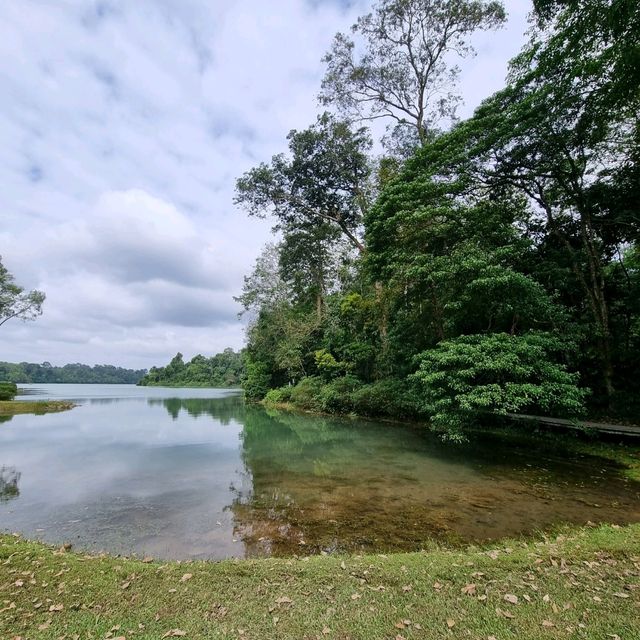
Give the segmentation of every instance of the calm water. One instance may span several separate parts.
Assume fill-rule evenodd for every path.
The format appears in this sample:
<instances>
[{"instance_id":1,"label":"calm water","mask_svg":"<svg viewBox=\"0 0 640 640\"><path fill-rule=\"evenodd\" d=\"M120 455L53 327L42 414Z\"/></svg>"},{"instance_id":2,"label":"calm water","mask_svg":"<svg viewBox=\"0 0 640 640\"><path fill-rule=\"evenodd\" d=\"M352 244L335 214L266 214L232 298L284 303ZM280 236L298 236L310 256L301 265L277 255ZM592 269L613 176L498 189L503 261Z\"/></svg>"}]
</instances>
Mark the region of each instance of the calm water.
<instances>
[{"instance_id":1,"label":"calm water","mask_svg":"<svg viewBox=\"0 0 640 640\"><path fill-rule=\"evenodd\" d=\"M268 413L260 408L245 406L237 392L218 390L139 388L125 385L28 385L28 399L56 398L73 399L81 405L68 412L38 416L22 415L0 423L0 528L55 543L70 542L82 549L149 555L161 558L213 558L317 553L321 551L416 550L433 538L457 541L479 541L530 532L563 522L607 521L621 523L640 520L640 485L620 478L618 470L599 459L502 448L497 441L475 442L462 447L444 445L416 428L371 422Z\"/></svg>"}]
</instances>

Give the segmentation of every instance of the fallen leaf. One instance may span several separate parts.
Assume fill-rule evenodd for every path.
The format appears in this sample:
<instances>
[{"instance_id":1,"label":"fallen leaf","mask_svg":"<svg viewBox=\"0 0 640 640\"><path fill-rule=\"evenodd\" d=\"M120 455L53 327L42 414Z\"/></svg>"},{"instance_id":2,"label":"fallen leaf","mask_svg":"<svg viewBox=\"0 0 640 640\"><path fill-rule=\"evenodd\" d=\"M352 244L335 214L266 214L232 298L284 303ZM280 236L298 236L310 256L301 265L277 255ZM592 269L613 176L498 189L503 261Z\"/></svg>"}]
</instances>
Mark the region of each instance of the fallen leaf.
<instances>
[{"instance_id":1,"label":"fallen leaf","mask_svg":"<svg viewBox=\"0 0 640 640\"><path fill-rule=\"evenodd\" d=\"M322 633L323 635L327 635L331 633L331 629L329 627L325 626L324 628L323 626Z\"/></svg>"},{"instance_id":2,"label":"fallen leaf","mask_svg":"<svg viewBox=\"0 0 640 640\"><path fill-rule=\"evenodd\" d=\"M285 596L284 596L276 599L276 603L279 604L292 604L293 602L291 599Z\"/></svg>"},{"instance_id":3,"label":"fallen leaf","mask_svg":"<svg viewBox=\"0 0 640 640\"><path fill-rule=\"evenodd\" d=\"M62 604L54 604L49 607L49 611L52 612L62 611L64 609L64 605Z\"/></svg>"},{"instance_id":4,"label":"fallen leaf","mask_svg":"<svg viewBox=\"0 0 640 640\"><path fill-rule=\"evenodd\" d=\"M42 631L48 629L52 622L52 621L50 618L49 620L42 624L38 625L38 630Z\"/></svg>"},{"instance_id":5,"label":"fallen leaf","mask_svg":"<svg viewBox=\"0 0 640 640\"><path fill-rule=\"evenodd\" d=\"M180 582L185 582L189 580L193 577L191 573L186 573L181 577Z\"/></svg>"},{"instance_id":6,"label":"fallen leaf","mask_svg":"<svg viewBox=\"0 0 640 640\"><path fill-rule=\"evenodd\" d=\"M551 628L556 626L555 625L552 621L547 620L543 620L542 622L542 626L547 628Z\"/></svg>"},{"instance_id":7,"label":"fallen leaf","mask_svg":"<svg viewBox=\"0 0 640 640\"><path fill-rule=\"evenodd\" d=\"M355 593L351 595L351 599L354 600L360 599L361 598L361 594L357 593Z\"/></svg>"},{"instance_id":8,"label":"fallen leaf","mask_svg":"<svg viewBox=\"0 0 640 640\"><path fill-rule=\"evenodd\" d=\"M121 589L125 590L126 589L130 586L131 583L128 581L124 582L123 582L121 586Z\"/></svg>"},{"instance_id":9,"label":"fallen leaf","mask_svg":"<svg viewBox=\"0 0 640 640\"><path fill-rule=\"evenodd\" d=\"M516 595L512 594L506 594L503 598L505 601L515 605L516 604L518 604L518 598Z\"/></svg>"},{"instance_id":10,"label":"fallen leaf","mask_svg":"<svg viewBox=\"0 0 640 640\"><path fill-rule=\"evenodd\" d=\"M166 632L162 637L162 638L175 637L182 637L187 635L185 631L175 628L177 629L172 629Z\"/></svg>"},{"instance_id":11,"label":"fallen leaf","mask_svg":"<svg viewBox=\"0 0 640 640\"><path fill-rule=\"evenodd\" d=\"M436 581L433 586L434 589L438 590L442 589L442 584Z\"/></svg>"},{"instance_id":12,"label":"fallen leaf","mask_svg":"<svg viewBox=\"0 0 640 640\"><path fill-rule=\"evenodd\" d=\"M476 584L470 583L472 584L467 584L466 586L461 589L461 593L471 596L475 595L476 591Z\"/></svg>"},{"instance_id":13,"label":"fallen leaf","mask_svg":"<svg viewBox=\"0 0 640 640\"><path fill-rule=\"evenodd\" d=\"M455 626L456 622L452 619L447 619L447 625L449 629L453 628Z\"/></svg>"},{"instance_id":14,"label":"fallen leaf","mask_svg":"<svg viewBox=\"0 0 640 640\"><path fill-rule=\"evenodd\" d=\"M513 619L515 616L510 612L497 607L495 610L497 615L510 619Z\"/></svg>"},{"instance_id":15,"label":"fallen leaf","mask_svg":"<svg viewBox=\"0 0 640 640\"><path fill-rule=\"evenodd\" d=\"M412 586L410 585L405 585L402 587L402 591L405 592L411 592L412 590Z\"/></svg>"},{"instance_id":16,"label":"fallen leaf","mask_svg":"<svg viewBox=\"0 0 640 640\"><path fill-rule=\"evenodd\" d=\"M614 593L612 594L616 597L623 598L629 598L629 595L625 593Z\"/></svg>"}]
</instances>

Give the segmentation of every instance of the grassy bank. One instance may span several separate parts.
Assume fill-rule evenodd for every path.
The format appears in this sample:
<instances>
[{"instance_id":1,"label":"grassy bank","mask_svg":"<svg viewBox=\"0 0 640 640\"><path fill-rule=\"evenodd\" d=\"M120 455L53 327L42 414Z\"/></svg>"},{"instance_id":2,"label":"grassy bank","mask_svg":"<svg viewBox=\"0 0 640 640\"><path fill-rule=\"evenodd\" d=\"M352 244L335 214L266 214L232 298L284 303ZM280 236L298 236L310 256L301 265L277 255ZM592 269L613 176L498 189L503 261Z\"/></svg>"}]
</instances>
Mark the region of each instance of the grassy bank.
<instances>
[{"instance_id":1,"label":"grassy bank","mask_svg":"<svg viewBox=\"0 0 640 640\"><path fill-rule=\"evenodd\" d=\"M77 405L73 402L67 401L45 400L41 401L0 401L0 416L11 416L19 414L40 414L70 410Z\"/></svg>"},{"instance_id":2,"label":"grassy bank","mask_svg":"<svg viewBox=\"0 0 640 640\"><path fill-rule=\"evenodd\" d=\"M136 638L154 640L165 637L265 639L310 638L361 639L467 638L528 639L573 637L594 638L639 638L640 552L640 525L618 528L605 526L568 531L556 537L527 542L514 540L490 548L456 551L443 549L409 554L213 562L164 563L77 554L8 536L0 537L0 637L32 639L70 638Z\"/></svg>"}]
</instances>

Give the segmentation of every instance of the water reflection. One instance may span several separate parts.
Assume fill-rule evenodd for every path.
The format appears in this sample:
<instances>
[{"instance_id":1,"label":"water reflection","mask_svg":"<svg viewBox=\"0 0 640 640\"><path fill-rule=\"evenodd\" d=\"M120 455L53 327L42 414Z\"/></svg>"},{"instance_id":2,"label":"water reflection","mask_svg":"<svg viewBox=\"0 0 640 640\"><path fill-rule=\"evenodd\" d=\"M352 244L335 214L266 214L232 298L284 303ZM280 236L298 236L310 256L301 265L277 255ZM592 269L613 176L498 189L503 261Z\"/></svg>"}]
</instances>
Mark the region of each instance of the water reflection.
<instances>
[{"instance_id":1,"label":"water reflection","mask_svg":"<svg viewBox=\"0 0 640 640\"><path fill-rule=\"evenodd\" d=\"M152 555L161 558L214 558L339 551L417 550L433 538L460 541L483 540L539 530L560 522L608 521L621 523L640 520L638 485L621 479L616 469L597 459L580 459L561 452L506 448L498 442L478 441L466 447L447 446L419 429L399 425L272 412L244 404L240 396L226 391L66 385L43 387L43 395L54 398L79 398L82 405L66 413L18 416L0 429L5 499L0 502L0 527L56 543L70 541L80 548Z\"/></svg>"},{"instance_id":2,"label":"water reflection","mask_svg":"<svg viewBox=\"0 0 640 640\"><path fill-rule=\"evenodd\" d=\"M13 467L8 467L2 466L0 469L0 502L7 502L18 497L20 493L18 485L21 475L22 474Z\"/></svg>"},{"instance_id":3,"label":"water reflection","mask_svg":"<svg viewBox=\"0 0 640 640\"><path fill-rule=\"evenodd\" d=\"M245 484L245 493L237 490L230 510L234 513L235 535L244 541L247 555L281 555L339 551L411 550L420 548L431 538L444 538L450 541L478 541L530 532L562 522L585 523L590 520L620 522L640 520L638 485L624 481L603 460L579 460L563 452L545 453L509 448L489 439L461 447L450 447L418 430L403 426L356 421L341 421L247 408L242 433L242 457L252 482Z\"/></svg>"},{"instance_id":4,"label":"water reflection","mask_svg":"<svg viewBox=\"0 0 640 640\"><path fill-rule=\"evenodd\" d=\"M228 425L231 420L242 421L244 413L244 405L237 396L228 396L228 397L212 399L202 398L181 398L177 397L167 398L150 398L146 400L150 406L163 406L175 421L177 420L181 411L185 411L190 417L210 416L224 425Z\"/></svg>"}]
</instances>

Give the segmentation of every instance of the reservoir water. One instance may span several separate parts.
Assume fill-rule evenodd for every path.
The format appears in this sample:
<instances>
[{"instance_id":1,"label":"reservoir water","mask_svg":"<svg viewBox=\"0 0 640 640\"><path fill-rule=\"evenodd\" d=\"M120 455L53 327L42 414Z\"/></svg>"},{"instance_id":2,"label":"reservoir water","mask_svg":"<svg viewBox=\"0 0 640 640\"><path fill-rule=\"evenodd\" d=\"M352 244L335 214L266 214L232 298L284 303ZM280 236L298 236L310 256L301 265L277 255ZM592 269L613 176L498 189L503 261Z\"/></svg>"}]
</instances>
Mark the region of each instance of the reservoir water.
<instances>
[{"instance_id":1,"label":"reservoir water","mask_svg":"<svg viewBox=\"0 0 640 640\"><path fill-rule=\"evenodd\" d=\"M79 405L70 411L55 414L14 416L0 423L0 529L57 544L69 542L79 549L179 559L301 555L315 553L417 550L435 541L477 542L547 530L561 523L626 522L640 521L640 484L624 478L617 467L604 460L555 450L502 445L498 439L475 440L466 445L444 444L420 427L274 412L245 405L238 391L203 389L170 389L112 385L22 385L27 394L20 399L72 399Z\"/></svg>"}]
</instances>

